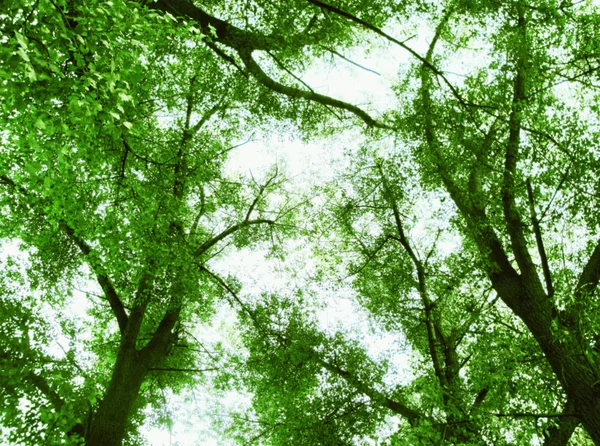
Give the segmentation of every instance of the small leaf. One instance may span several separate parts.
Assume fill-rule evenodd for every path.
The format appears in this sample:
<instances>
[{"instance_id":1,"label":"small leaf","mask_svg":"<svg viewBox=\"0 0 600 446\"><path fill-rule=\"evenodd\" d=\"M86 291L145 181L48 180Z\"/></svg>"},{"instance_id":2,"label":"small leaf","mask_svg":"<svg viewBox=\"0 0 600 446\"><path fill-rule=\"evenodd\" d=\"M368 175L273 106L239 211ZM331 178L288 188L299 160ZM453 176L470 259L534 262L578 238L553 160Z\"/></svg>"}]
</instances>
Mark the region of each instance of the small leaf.
<instances>
[{"instance_id":1,"label":"small leaf","mask_svg":"<svg viewBox=\"0 0 600 446\"><path fill-rule=\"evenodd\" d=\"M15 31L15 36L18 43L23 49L27 49L27 43L23 35L17 31Z\"/></svg>"}]
</instances>

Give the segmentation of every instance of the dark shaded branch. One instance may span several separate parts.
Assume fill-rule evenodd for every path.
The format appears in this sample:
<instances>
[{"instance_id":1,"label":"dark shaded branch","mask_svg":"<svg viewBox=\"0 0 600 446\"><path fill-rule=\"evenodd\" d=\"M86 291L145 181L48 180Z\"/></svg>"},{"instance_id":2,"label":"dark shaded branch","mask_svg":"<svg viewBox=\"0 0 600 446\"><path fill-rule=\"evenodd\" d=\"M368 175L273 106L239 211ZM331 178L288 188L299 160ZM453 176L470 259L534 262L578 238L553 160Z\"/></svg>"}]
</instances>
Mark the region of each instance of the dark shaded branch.
<instances>
[{"instance_id":1,"label":"dark shaded branch","mask_svg":"<svg viewBox=\"0 0 600 446\"><path fill-rule=\"evenodd\" d=\"M443 183L451 198L464 218L481 254L488 260L486 269L496 289L507 288L511 286L513 281L518 278L518 274L512 265L500 240L483 209L472 205L463 192L457 185L443 156L443 151L434 129L433 118L434 114L431 103L431 80L430 71L424 62L421 72L421 97L423 104L423 115L425 139L432 154L436 169ZM429 47L426 57L428 62L432 59L436 42L449 17L451 11L449 11L437 27L435 35ZM510 304L519 305L517 299L512 299Z\"/></svg>"},{"instance_id":2,"label":"dark shaded branch","mask_svg":"<svg viewBox=\"0 0 600 446\"><path fill-rule=\"evenodd\" d=\"M104 292L106 297L117 320L121 334L123 334L127 325L128 319L125 309L113 285L94 255L92 255L92 249L84 240L75 234L75 230L62 220L59 224L61 228L70 239L75 243L86 258L88 263L95 274L100 285ZM31 195L26 189L18 185L11 179L5 175L0 175L0 183L5 184L16 190L22 195L28 197Z\"/></svg>"},{"instance_id":3,"label":"dark shaded branch","mask_svg":"<svg viewBox=\"0 0 600 446\"><path fill-rule=\"evenodd\" d=\"M28 381L32 384L39 390L40 390L49 401L57 412L59 412L64 404L64 402L60 395L51 388L46 379L32 371L29 371L23 378Z\"/></svg>"},{"instance_id":4,"label":"dark shaded branch","mask_svg":"<svg viewBox=\"0 0 600 446\"><path fill-rule=\"evenodd\" d=\"M241 47L250 47L257 50L272 50L280 47L282 39L277 36L258 34L243 30L232 25L225 21L215 17L207 13L189 0L160 0L153 2L147 2L149 8L167 12L176 17L181 17L192 20L198 24L201 32L205 35L224 45L237 50Z\"/></svg>"},{"instance_id":5,"label":"dark shaded branch","mask_svg":"<svg viewBox=\"0 0 600 446\"><path fill-rule=\"evenodd\" d=\"M539 219L539 222L543 221L544 218L551 206L556 196L562 187L568 175L573 164L573 161L571 161L568 166L552 196L543 212L542 213Z\"/></svg>"},{"instance_id":6,"label":"dark shaded branch","mask_svg":"<svg viewBox=\"0 0 600 446\"><path fill-rule=\"evenodd\" d=\"M521 142L522 114L526 98L525 91L527 55L526 24L522 9L519 7L518 20L518 29L520 46L516 64L516 75L514 81L512 107L509 119L509 136L505 156L502 191L502 198L504 218L516 261L522 273L536 286L541 285L528 249L521 216L516 204L515 183L515 178Z\"/></svg>"},{"instance_id":7,"label":"dark shaded branch","mask_svg":"<svg viewBox=\"0 0 600 446\"><path fill-rule=\"evenodd\" d=\"M567 415L559 418L544 431L544 441L543 446L567 446L574 431L576 429L580 422L577 417L569 416L570 414L574 413L575 409L573 402L568 400L563 410L563 414Z\"/></svg>"},{"instance_id":8,"label":"dark shaded branch","mask_svg":"<svg viewBox=\"0 0 600 446\"><path fill-rule=\"evenodd\" d=\"M72 227L61 221L60 225L63 230L80 249L81 251L88 260L88 264L91 266L116 318L118 323L121 335L124 334L128 321L128 317L123 304L110 280L107 275L103 272L103 268L97 264L97 260L92 255L92 249L85 241L76 235Z\"/></svg>"},{"instance_id":9,"label":"dark shaded branch","mask_svg":"<svg viewBox=\"0 0 600 446\"><path fill-rule=\"evenodd\" d=\"M300 98L315 102L325 106L329 106L348 111L363 120L368 126L386 129L394 129L393 127L379 122L373 118L362 109L349 103L339 100L317 93L283 85L267 75L252 57L252 50L244 49L239 51L240 58L248 70L259 83L273 91L283 94L291 98Z\"/></svg>"},{"instance_id":10,"label":"dark shaded branch","mask_svg":"<svg viewBox=\"0 0 600 446\"><path fill-rule=\"evenodd\" d=\"M459 101L464 108L468 109L471 104L464 99L457 89L447 78L442 71L433 65L428 57L423 57L405 43L389 35L379 28L341 9L329 4L316 0L307 0L308 2L345 18L364 27L406 50L418 60L428 69L436 75L440 77L450 90L455 98ZM447 21L453 10L451 9L447 11L444 21Z\"/></svg>"},{"instance_id":11,"label":"dark shaded branch","mask_svg":"<svg viewBox=\"0 0 600 446\"><path fill-rule=\"evenodd\" d=\"M188 0L159 0L152 3L148 3L148 7L169 13L176 17L182 17L195 21L199 26L203 34L210 37L213 41L206 44L221 57L239 69L245 75L233 59L218 48L215 43L220 43L235 50L240 57L247 70L259 83L275 92L283 94L293 98L302 98L328 106L348 111L359 117L369 126L388 129L393 129L393 127L378 122L363 110L351 104L316 93L287 86L277 82L268 76L252 58L252 52L257 50L269 52L284 48L284 40L280 36L259 34L240 29L207 13ZM296 48L300 48L309 41L315 40L313 35L300 33L289 38Z\"/></svg>"},{"instance_id":12,"label":"dark shaded branch","mask_svg":"<svg viewBox=\"0 0 600 446\"><path fill-rule=\"evenodd\" d=\"M393 214L396 227L399 237L391 237L400 243L409 257L415 268L417 275L417 291L419 292L425 312L425 322L427 334L429 350L435 373L443 389L448 386L448 381L438 354L438 343L437 334L443 340L442 330L436 322L433 313L433 306L427 292L425 278L425 271L422 263L413 250L406 236L400 216L398 205L384 173L381 165L378 165L378 169L381 176L385 197L392 209Z\"/></svg>"},{"instance_id":13,"label":"dark shaded branch","mask_svg":"<svg viewBox=\"0 0 600 446\"><path fill-rule=\"evenodd\" d=\"M275 172L272 177L269 178L264 184L259 187L259 190L255 198L251 204L245 217L244 222L248 222L252 213L254 210L257 204L262 197L262 195L272 182L277 178L278 174L278 169L276 168Z\"/></svg>"},{"instance_id":14,"label":"dark shaded branch","mask_svg":"<svg viewBox=\"0 0 600 446\"><path fill-rule=\"evenodd\" d=\"M178 320L181 310L181 306L176 306L167 310L154 333L151 339L140 351L140 356L146 364L151 365L156 363L167 354L168 349L173 339L172 332Z\"/></svg>"},{"instance_id":15,"label":"dark shaded branch","mask_svg":"<svg viewBox=\"0 0 600 446\"><path fill-rule=\"evenodd\" d=\"M247 313L252 320L254 324L257 329L262 329L262 325L260 324L253 311L242 301L234 290L219 276L208 269L203 265L200 266L201 271L206 273L221 287L228 293L230 294L237 303L241 307L243 311Z\"/></svg>"},{"instance_id":16,"label":"dark shaded branch","mask_svg":"<svg viewBox=\"0 0 600 446\"><path fill-rule=\"evenodd\" d=\"M225 61L229 63L233 66L246 78L248 78L248 74L246 72L236 61L233 57L229 55L219 48L215 43L209 42L205 40L204 43L211 49L220 57Z\"/></svg>"},{"instance_id":17,"label":"dark shaded branch","mask_svg":"<svg viewBox=\"0 0 600 446\"><path fill-rule=\"evenodd\" d=\"M534 231L537 246L541 261L548 297L552 299L554 292L550 270L540 228L539 221L536 214L535 207L534 197L530 179L527 177L526 184L528 197L532 224Z\"/></svg>"},{"instance_id":18,"label":"dark shaded branch","mask_svg":"<svg viewBox=\"0 0 600 446\"><path fill-rule=\"evenodd\" d=\"M380 392L372 388L358 379L351 373L343 369L338 366L317 357L313 357L317 362L327 370L341 377L358 390L367 396L376 403L387 408L396 413L406 418L411 422L425 418L425 416L403 404L387 397Z\"/></svg>"},{"instance_id":19,"label":"dark shaded branch","mask_svg":"<svg viewBox=\"0 0 600 446\"><path fill-rule=\"evenodd\" d=\"M583 269L578 281L575 291L576 300L578 300L586 295L592 295L597 287L600 277L600 241L596 246L592 254Z\"/></svg>"}]
</instances>

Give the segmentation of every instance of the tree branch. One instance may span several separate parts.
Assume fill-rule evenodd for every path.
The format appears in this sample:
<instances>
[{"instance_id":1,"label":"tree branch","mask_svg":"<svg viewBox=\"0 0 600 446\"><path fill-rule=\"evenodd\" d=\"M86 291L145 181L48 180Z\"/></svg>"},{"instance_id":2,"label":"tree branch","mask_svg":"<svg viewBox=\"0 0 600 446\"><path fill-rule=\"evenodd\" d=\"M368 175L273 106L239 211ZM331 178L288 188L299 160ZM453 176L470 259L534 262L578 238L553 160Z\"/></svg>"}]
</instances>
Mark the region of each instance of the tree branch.
<instances>
[{"instance_id":1,"label":"tree branch","mask_svg":"<svg viewBox=\"0 0 600 446\"><path fill-rule=\"evenodd\" d=\"M201 245L194 251L194 256L198 257L202 255L215 245L230 235L244 228L252 225L267 224L275 224L275 221L266 219L258 219L254 220L245 220L242 222L234 225L230 227Z\"/></svg>"},{"instance_id":2,"label":"tree branch","mask_svg":"<svg viewBox=\"0 0 600 446\"><path fill-rule=\"evenodd\" d=\"M575 295L577 301L587 294L592 295L596 288L600 279L600 243L599 241L583 269L575 289Z\"/></svg>"},{"instance_id":3,"label":"tree branch","mask_svg":"<svg viewBox=\"0 0 600 446\"><path fill-rule=\"evenodd\" d=\"M94 272L116 318L118 323L121 335L125 332L128 319L124 306L110 280L92 253L91 247L81 238L75 234L75 230L64 221L60 221L59 226L68 237L75 243L86 258L88 263ZM26 197L32 196L26 189L18 185L6 175L0 175L0 182L9 186L16 190L22 195Z\"/></svg>"},{"instance_id":4,"label":"tree branch","mask_svg":"<svg viewBox=\"0 0 600 446\"><path fill-rule=\"evenodd\" d=\"M92 249L85 241L76 235L72 227L61 221L60 225L64 231L79 248L84 255L88 259L88 263L91 266L117 320L121 335L124 334L128 321L128 317L123 304L109 278L103 271L102 267L96 263L97 261L92 254Z\"/></svg>"},{"instance_id":5,"label":"tree branch","mask_svg":"<svg viewBox=\"0 0 600 446\"><path fill-rule=\"evenodd\" d=\"M259 83L273 91L283 94L291 98L300 98L315 102L325 106L329 106L348 111L352 113L363 120L368 126L385 129L394 129L394 127L378 122L362 109L349 103L339 100L317 93L283 85L267 75L253 58L252 51L245 48L238 51L241 59L248 71Z\"/></svg>"},{"instance_id":6,"label":"tree branch","mask_svg":"<svg viewBox=\"0 0 600 446\"><path fill-rule=\"evenodd\" d=\"M420 419L424 419L425 416L403 404L387 397L380 392L372 388L361 381L349 372L336 365L317 357L313 357L317 362L327 370L341 377L358 390L366 395L375 402L408 419L412 423Z\"/></svg>"},{"instance_id":7,"label":"tree branch","mask_svg":"<svg viewBox=\"0 0 600 446\"><path fill-rule=\"evenodd\" d=\"M259 34L243 30L232 25L225 21L215 17L207 13L188 0L159 0L147 4L148 8L159 10L171 14L176 17L181 17L192 20L198 24L202 33L207 36L224 45L237 50L241 47L250 47L257 50L272 50L281 47L281 40L278 36Z\"/></svg>"},{"instance_id":8,"label":"tree branch","mask_svg":"<svg viewBox=\"0 0 600 446\"><path fill-rule=\"evenodd\" d=\"M575 412L575 406L571 400L568 400L563 410L563 417L558 417L554 424L550 425L547 430L544 431L544 441L543 446L567 446L574 431L580 422L578 418L570 415Z\"/></svg>"},{"instance_id":9,"label":"tree branch","mask_svg":"<svg viewBox=\"0 0 600 446\"><path fill-rule=\"evenodd\" d=\"M530 209L531 219L534 231L536 242L542 265L543 272L545 280L548 298L553 298L554 292L551 274L545 249L540 228L539 221L536 214L533 192L530 179L527 177L526 184Z\"/></svg>"},{"instance_id":10,"label":"tree branch","mask_svg":"<svg viewBox=\"0 0 600 446\"><path fill-rule=\"evenodd\" d=\"M32 384L39 390L40 390L53 406L57 413L59 412L64 404L62 397L56 392L51 388L46 379L32 371L30 371L23 377Z\"/></svg>"},{"instance_id":11,"label":"tree branch","mask_svg":"<svg viewBox=\"0 0 600 446\"><path fill-rule=\"evenodd\" d=\"M423 265L412 248L405 234L397 203L380 163L377 167L381 176L385 197L392 209L396 227L399 237L391 237L399 242L409 257L415 268L417 275L417 290L421 299L425 312L425 321L429 350L435 373L442 388L447 389L448 385L448 381L440 360L438 351L439 343L436 333L443 339L441 328L436 323L433 313L433 306L427 292L425 280L425 273Z\"/></svg>"},{"instance_id":12,"label":"tree branch","mask_svg":"<svg viewBox=\"0 0 600 446\"><path fill-rule=\"evenodd\" d=\"M376 75L381 76L382 75L378 72L372 69L365 67L362 65L355 62L350 59L345 57L345 56L331 48L321 45L319 45L319 46L349 63L359 68L372 73Z\"/></svg>"},{"instance_id":13,"label":"tree branch","mask_svg":"<svg viewBox=\"0 0 600 446\"><path fill-rule=\"evenodd\" d=\"M140 351L140 357L149 365L155 364L167 354L167 351L172 340L172 331L179 318L179 315L181 311L181 306L178 305L168 309L160 322L151 339Z\"/></svg>"},{"instance_id":14,"label":"tree branch","mask_svg":"<svg viewBox=\"0 0 600 446\"><path fill-rule=\"evenodd\" d=\"M527 246L527 241L524 234L522 219L516 204L515 193L515 177L521 141L520 135L522 127L522 111L526 100L525 91L527 55L526 24L522 8L518 7L518 27L520 48L517 58L516 68L517 72L514 81L512 107L509 119L509 136L505 156L502 192L503 211L506 225L515 258L522 274L533 284L542 287Z\"/></svg>"}]
</instances>

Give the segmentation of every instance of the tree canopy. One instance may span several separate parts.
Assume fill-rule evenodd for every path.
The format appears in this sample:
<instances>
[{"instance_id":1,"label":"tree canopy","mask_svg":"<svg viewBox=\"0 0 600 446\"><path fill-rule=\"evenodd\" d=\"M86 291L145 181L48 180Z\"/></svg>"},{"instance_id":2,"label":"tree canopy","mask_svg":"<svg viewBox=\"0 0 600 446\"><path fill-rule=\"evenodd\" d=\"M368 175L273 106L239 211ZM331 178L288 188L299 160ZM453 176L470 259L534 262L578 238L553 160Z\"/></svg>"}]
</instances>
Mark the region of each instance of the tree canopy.
<instances>
[{"instance_id":1,"label":"tree canopy","mask_svg":"<svg viewBox=\"0 0 600 446\"><path fill-rule=\"evenodd\" d=\"M0 424L5 441L15 444L61 444L99 446L149 443L142 430L151 420L166 429L172 424L165 395L238 393L248 397L247 408L228 408L228 421L210 420L219 430L218 444L310 445L403 444L491 445L514 444L575 445L600 444L600 301L596 290L600 276L600 108L600 5L592 1L434 1L290 0L285 2L188 0L18 0L0 3L0 233L5 247L0 284ZM299 188L276 158L260 175L239 175L227 168L228 159L255 132L321 142L339 156L328 177ZM357 49L392 67L385 106L334 96L305 80L312 67L333 64L378 75L352 58ZM285 284L257 292L222 266L253 251L245 270L251 276L276 259L285 271ZM324 326L321 313L343 294L360 324ZM228 320L220 341L209 335L218 320ZM291 259L301 251L303 266Z\"/></svg>"}]
</instances>

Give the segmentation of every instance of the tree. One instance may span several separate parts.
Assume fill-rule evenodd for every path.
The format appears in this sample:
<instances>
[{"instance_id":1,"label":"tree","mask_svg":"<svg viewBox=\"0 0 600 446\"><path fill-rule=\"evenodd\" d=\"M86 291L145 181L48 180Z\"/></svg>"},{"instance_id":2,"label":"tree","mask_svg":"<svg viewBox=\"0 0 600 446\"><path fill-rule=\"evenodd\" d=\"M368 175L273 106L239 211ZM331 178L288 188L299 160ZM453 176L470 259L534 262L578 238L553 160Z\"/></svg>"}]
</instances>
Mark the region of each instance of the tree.
<instances>
[{"instance_id":1,"label":"tree","mask_svg":"<svg viewBox=\"0 0 600 446\"><path fill-rule=\"evenodd\" d=\"M139 9L130 20L117 24L132 4L84 6L34 3L14 6L13 15L2 20L13 47L5 50L3 126L6 130L2 155L2 204L7 216L2 225L2 236L19 239L32 252L29 273L32 286L45 290L56 305L67 301L58 293L68 292L84 264L102 289L104 304L96 312L92 336L115 341L111 349L92 350L109 369L91 376L103 389L97 402L94 394L79 395L94 405L66 424L62 417L72 409L75 403L57 390L58 381L74 375L40 366L42 353L27 355L18 347L3 350L3 363L20 370L15 361L25 362L34 369L29 375L32 386L12 394L12 407L23 394L35 402L41 392L54 406L54 416L39 415L44 425L39 442L64 427L62 435L84 437L87 445L121 444L141 402L141 390L152 371L180 368L193 370L194 356L171 352L183 340L186 325L209 318L220 288L208 274L206 263L227 240L243 246L265 235L271 239L287 215L283 206L278 212L265 201L265 196L279 188L281 180L276 170L264 183L244 184L225 177L222 170L231 142L245 131L235 111L236 96L245 94L243 85L218 70L214 54L180 38L185 29L161 26L161 16ZM29 317L8 318L6 329L16 341L24 335ZM160 122L155 111L164 109L170 116L170 122ZM6 412L4 422L13 426L12 412ZM31 435L28 429L21 429L16 436ZM205 36L196 33L196 44Z\"/></svg>"},{"instance_id":2,"label":"tree","mask_svg":"<svg viewBox=\"0 0 600 446\"><path fill-rule=\"evenodd\" d=\"M210 316L213 301L224 292L240 312L240 327L250 353L258 358L232 374L255 392L254 409L265 429L256 440L277 444L294 439L300 444L347 444L375 433L386 412L407 420L390 441L428 441L470 444L532 440L542 419L546 444L566 444L579 422L595 444L600 444L596 288L600 275L600 246L593 235L598 226L595 169L598 163L597 136L598 19L593 5L546 2L339 2L303 1L222 5L178 0L77 5L69 1L21 2L3 16L2 117L3 237L20 239L32 251L31 282L58 302L60 285L66 288L84 261L101 288L112 312L98 312L93 335L120 339L107 362L113 371L89 377L102 387L100 402L79 403L81 415L58 427L40 414L41 423L77 442L81 431L87 444L121 444L137 409L149 397L143 386L151 369L191 366L195 358L173 353L185 325ZM325 236L353 250L352 257L339 256L350 269L362 305L387 328L401 329L414 350L425 358L418 368L419 376L408 386L385 385L385 364L373 362L361 346L339 335L326 335L293 304L270 295L255 305L246 304L234 285L210 271L206 258L230 236L239 245L251 243L267 231L284 231L290 209L273 210L264 196L278 186L277 174L253 185L232 184L223 177L222 168L229 144L247 128L273 118L298 124L307 136L338 129L350 114L368 127L368 148L353 155L355 174L330 187L334 209L320 213L322 221L334 223ZM304 55L342 54L341 49L362 42L367 32L407 51L413 60L396 87L398 106L379 118L352 104L315 92L296 75ZM74 376L73 363L20 370L24 384L7 381L8 395L47 399L60 414L66 397L81 400L93 385L61 396L56 381L43 375ZM434 228L442 239L462 238L446 253L431 235L420 244L410 235L411 216L424 200L439 200L440 219L450 223ZM27 311L7 304L10 347L1 352L3 361L44 362L42 351L34 352L22 333ZM423 55L381 27L410 19L433 24L434 31ZM475 56L474 44L487 49L459 82L451 80L452 63L462 55ZM577 104L558 85L565 85L582 100ZM169 112L170 122L158 121L158 110Z\"/></svg>"}]
</instances>

